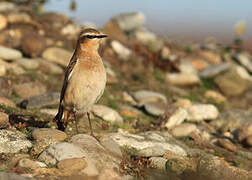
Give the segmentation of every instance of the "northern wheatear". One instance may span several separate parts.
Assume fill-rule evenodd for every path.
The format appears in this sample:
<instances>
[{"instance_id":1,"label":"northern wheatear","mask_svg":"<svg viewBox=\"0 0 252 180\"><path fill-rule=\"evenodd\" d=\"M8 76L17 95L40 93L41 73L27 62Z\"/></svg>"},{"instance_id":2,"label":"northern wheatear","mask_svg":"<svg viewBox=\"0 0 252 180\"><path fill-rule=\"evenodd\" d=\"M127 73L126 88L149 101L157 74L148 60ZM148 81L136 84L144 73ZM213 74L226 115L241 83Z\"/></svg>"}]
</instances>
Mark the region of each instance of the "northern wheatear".
<instances>
[{"instance_id":1,"label":"northern wheatear","mask_svg":"<svg viewBox=\"0 0 252 180\"><path fill-rule=\"evenodd\" d=\"M102 38L108 37L97 30L90 28L82 30L80 34L78 40L76 48L67 68L66 67L64 82L62 87L58 112L54 119L57 123L58 129L64 131L67 126L68 121L70 114L73 114L76 126L77 134L78 132L78 126L77 128L78 121L75 114L79 111L83 112L87 112L91 134L94 137L90 117L90 115L88 111L91 106L99 100L103 93L105 88L106 82L106 72L101 58L98 52L99 45ZM64 120L62 120L63 112L64 114Z\"/></svg>"}]
</instances>

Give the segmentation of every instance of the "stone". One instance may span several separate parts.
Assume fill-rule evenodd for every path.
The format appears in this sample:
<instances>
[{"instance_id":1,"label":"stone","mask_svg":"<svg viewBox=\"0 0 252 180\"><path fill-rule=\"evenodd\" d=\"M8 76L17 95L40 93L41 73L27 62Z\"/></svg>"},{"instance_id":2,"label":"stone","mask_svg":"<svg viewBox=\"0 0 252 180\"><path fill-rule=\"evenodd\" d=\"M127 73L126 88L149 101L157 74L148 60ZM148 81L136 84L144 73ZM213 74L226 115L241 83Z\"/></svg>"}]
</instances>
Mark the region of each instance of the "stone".
<instances>
[{"instance_id":1,"label":"stone","mask_svg":"<svg viewBox=\"0 0 252 180\"><path fill-rule=\"evenodd\" d=\"M51 62L44 59L36 59L39 63L40 69L42 70L46 73L53 74L63 74L64 71L63 70L61 67Z\"/></svg>"},{"instance_id":2,"label":"stone","mask_svg":"<svg viewBox=\"0 0 252 180\"><path fill-rule=\"evenodd\" d=\"M0 57L1 59L10 60L14 60L22 58L22 53L19 51L15 49L10 48L2 46L0 46Z\"/></svg>"},{"instance_id":3,"label":"stone","mask_svg":"<svg viewBox=\"0 0 252 180\"><path fill-rule=\"evenodd\" d=\"M116 20L111 20L105 24L103 28L103 32L109 36L110 38L118 41L123 43L127 43L128 42L128 38L125 33L120 27L118 23L117 24Z\"/></svg>"},{"instance_id":4,"label":"stone","mask_svg":"<svg viewBox=\"0 0 252 180\"><path fill-rule=\"evenodd\" d=\"M243 93L247 88L247 80L242 77L241 76L237 70L233 69L232 70L227 72L224 74L220 76L217 76L214 81L225 95L230 96L237 96Z\"/></svg>"},{"instance_id":5,"label":"stone","mask_svg":"<svg viewBox=\"0 0 252 180\"><path fill-rule=\"evenodd\" d=\"M16 75L21 75L25 73L25 70L21 67L16 64L13 64L13 66L10 66L8 69L10 72Z\"/></svg>"},{"instance_id":6,"label":"stone","mask_svg":"<svg viewBox=\"0 0 252 180\"><path fill-rule=\"evenodd\" d=\"M5 17L6 16L0 15L0 30L1 30L5 29L7 25L7 21Z\"/></svg>"},{"instance_id":7,"label":"stone","mask_svg":"<svg viewBox=\"0 0 252 180\"><path fill-rule=\"evenodd\" d=\"M41 109L40 112L51 116L55 117L58 112L58 109Z\"/></svg>"},{"instance_id":8,"label":"stone","mask_svg":"<svg viewBox=\"0 0 252 180\"><path fill-rule=\"evenodd\" d=\"M138 103L139 106L143 106L145 103L150 102L159 102L161 101L166 104L167 102L166 96L165 96L162 94L157 92L145 90L140 90L138 91L137 91L133 93L132 94L134 98Z\"/></svg>"},{"instance_id":9,"label":"stone","mask_svg":"<svg viewBox=\"0 0 252 180\"><path fill-rule=\"evenodd\" d=\"M193 74L197 75L198 74L198 70L193 66L192 62L191 62L187 59L182 59L179 65L178 64L178 68L181 74Z\"/></svg>"},{"instance_id":10,"label":"stone","mask_svg":"<svg viewBox=\"0 0 252 180\"><path fill-rule=\"evenodd\" d=\"M70 35L77 36L75 35L79 34L80 30L81 30L80 26L79 26L75 24L68 24L61 29L61 33L64 35Z\"/></svg>"},{"instance_id":11,"label":"stone","mask_svg":"<svg viewBox=\"0 0 252 180\"><path fill-rule=\"evenodd\" d=\"M30 178L18 175L18 174L4 172L0 172L0 180L36 180L34 178ZM0 3L0 7L1 9L1 5Z\"/></svg>"},{"instance_id":12,"label":"stone","mask_svg":"<svg viewBox=\"0 0 252 180\"><path fill-rule=\"evenodd\" d=\"M114 154L120 157L122 157L122 153L120 148L116 142L111 138L105 135L103 136L99 139L100 143L105 149Z\"/></svg>"},{"instance_id":13,"label":"stone","mask_svg":"<svg viewBox=\"0 0 252 180\"><path fill-rule=\"evenodd\" d=\"M230 151L235 152L237 151L237 147L231 142L229 140L223 139L218 139L218 142L220 146Z\"/></svg>"},{"instance_id":14,"label":"stone","mask_svg":"<svg viewBox=\"0 0 252 180\"><path fill-rule=\"evenodd\" d=\"M250 54L242 53L240 54L234 54L234 55L233 57L243 66L251 73L252 73L252 61L251 56L248 55Z\"/></svg>"},{"instance_id":15,"label":"stone","mask_svg":"<svg viewBox=\"0 0 252 180\"><path fill-rule=\"evenodd\" d=\"M119 132L117 133L112 133L108 135L121 147L124 148L126 148L124 147L132 149L137 152L136 153L143 149L153 147L161 147L165 150L168 150L172 152L181 156L186 156L187 153L186 152L182 147L175 142L174 143L172 137L169 137L169 141L166 141L166 139L158 134L153 132L146 132L142 134L137 135L124 132Z\"/></svg>"},{"instance_id":16,"label":"stone","mask_svg":"<svg viewBox=\"0 0 252 180\"><path fill-rule=\"evenodd\" d=\"M201 51L200 54L203 58L211 63L216 64L222 63L221 62L221 58L219 54L209 51Z\"/></svg>"},{"instance_id":17,"label":"stone","mask_svg":"<svg viewBox=\"0 0 252 180\"><path fill-rule=\"evenodd\" d=\"M25 135L17 131L4 130L0 130L0 153L17 153L20 151L27 151L28 149L28 148L32 147L32 143L26 139Z\"/></svg>"},{"instance_id":18,"label":"stone","mask_svg":"<svg viewBox=\"0 0 252 180\"><path fill-rule=\"evenodd\" d=\"M146 103L145 102L144 107L146 111L147 112L152 115L155 116L159 116L165 113L166 108L164 104L160 103L150 102L148 103Z\"/></svg>"},{"instance_id":19,"label":"stone","mask_svg":"<svg viewBox=\"0 0 252 180\"><path fill-rule=\"evenodd\" d=\"M201 179L209 179L213 180L217 179L228 180L230 179L235 180L241 180L239 179L247 180L251 179L251 175L249 175L249 172L240 168L237 168L232 166L228 166L219 158L215 156L209 155L204 155L199 161L197 167L197 174L198 172L201 176Z\"/></svg>"},{"instance_id":20,"label":"stone","mask_svg":"<svg viewBox=\"0 0 252 180\"><path fill-rule=\"evenodd\" d=\"M8 22L11 23L26 23L31 22L31 18L28 14L24 13L17 12L17 13L16 12L8 14L7 19Z\"/></svg>"},{"instance_id":21,"label":"stone","mask_svg":"<svg viewBox=\"0 0 252 180\"><path fill-rule=\"evenodd\" d=\"M46 41L44 37L40 35L35 33L30 33L32 34L26 34L23 38L21 42L21 48L24 54L30 57L34 58L40 56L44 49L45 49L46 45Z\"/></svg>"},{"instance_id":22,"label":"stone","mask_svg":"<svg viewBox=\"0 0 252 180\"><path fill-rule=\"evenodd\" d=\"M239 76L246 80L250 82L252 82L252 77L247 71L244 67L240 66L235 66L234 65L233 70L236 71Z\"/></svg>"},{"instance_id":23,"label":"stone","mask_svg":"<svg viewBox=\"0 0 252 180\"><path fill-rule=\"evenodd\" d=\"M212 90L207 90L204 95L206 98L212 99L216 102L219 103L226 102L226 98L220 93L216 91Z\"/></svg>"},{"instance_id":24,"label":"stone","mask_svg":"<svg viewBox=\"0 0 252 180\"><path fill-rule=\"evenodd\" d=\"M106 121L113 123L121 123L123 122L123 118L121 117L119 113L111 108L107 107L103 105L93 105L91 109L91 110L94 114L95 115L101 118Z\"/></svg>"},{"instance_id":25,"label":"stone","mask_svg":"<svg viewBox=\"0 0 252 180\"><path fill-rule=\"evenodd\" d=\"M35 140L40 141L38 140L49 139L53 139L57 141L64 141L67 137L66 133L65 133L62 131L56 129L48 128L38 128L32 131L32 136Z\"/></svg>"},{"instance_id":26,"label":"stone","mask_svg":"<svg viewBox=\"0 0 252 180\"><path fill-rule=\"evenodd\" d=\"M250 122L250 123L246 123L241 126L237 129L237 137L239 141L239 142L243 142L247 137L252 135L252 123ZM252 118L250 118L250 120L251 122Z\"/></svg>"},{"instance_id":27,"label":"stone","mask_svg":"<svg viewBox=\"0 0 252 180\"><path fill-rule=\"evenodd\" d=\"M28 83L18 84L14 85L13 87L13 91L19 96L23 98L28 98L34 96L36 96L46 93L46 88L43 84L34 82L26 82Z\"/></svg>"},{"instance_id":28,"label":"stone","mask_svg":"<svg viewBox=\"0 0 252 180\"><path fill-rule=\"evenodd\" d=\"M122 180L122 178L118 173L113 170L109 169L104 169L103 171L102 169L102 173L101 171L98 177L98 180L109 180L107 179L112 180Z\"/></svg>"},{"instance_id":29,"label":"stone","mask_svg":"<svg viewBox=\"0 0 252 180\"><path fill-rule=\"evenodd\" d=\"M181 125L179 124L183 123L187 116L187 111L183 108L179 108L181 107L177 108L174 111L173 109L171 114L169 114L167 121L165 125L165 127L169 129L177 125Z\"/></svg>"},{"instance_id":30,"label":"stone","mask_svg":"<svg viewBox=\"0 0 252 180\"><path fill-rule=\"evenodd\" d=\"M204 120L212 120L217 118L219 114L219 112L218 110L214 105L210 104L194 104L196 105L189 106L187 109L188 114L187 119L190 122L198 122Z\"/></svg>"},{"instance_id":31,"label":"stone","mask_svg":"<svg viewBox=\"0 0 252 180\"><path fill-rule=\"evenodd\" d=\"M164 46L161 51L161 58L163 59L167 59L168 60L170 56L171 52L169 48L165 46Z\"/></svg>"},{"instance_id":32,"label":"stone","mask_svg":"<svg viewBox=\"0 0 252 180\"><path fill-rule=\"evenodd\" d=\"M50 138L48 139L41 139L37 141L37 139L34 143L32 148L30 152L31 155L35 157L35 156L37 157L39 155L47 148L51 145L59 143L59 141L55 139Z\"/></svg>"},{"instance_id":33,"label":"stone","mask_svg":"<svg viewBox=\"0 0 252 180\"><path fill-rule=\"evenodd\" d=\"M65 67L68 65L69 61L72 56L72 53L64 49L56 47L50 47L46 49L45 49L42 54L42 56L43 58L49 60L47 61L53 62L62 66Z\"/></svg>"},{"instance_id":34,"label":"stone","mask_svg":"<svg viewBox=\"0 0 252 180\"><path fill-rule=\"evenodd\" d=\"M86 153L79 147L73 144L65 142L63 142L61 143L55 144L51 145L51 146L40 154L39 159L40 160L44 162L48 165L54 165L58 162L65 159L78 158L82 158L86 156ZM71 150L71 151L68 150L72 149Z\"/></svg>"},{"instance_id":35,"label":"stone","mask_svg":"<svg viewBox=\"0 0 252 180\"><path fill-rule=\"evenodd\" d=\"M0 77L0 96L7 97L12 93L12 91L10 87L10 84L7 78L3 77Z\"/></svg>"},{"instance_id":36,"label":"stone","mask_svg":"<svg viewBox=\"0 0 252 180\"><path fill-rule=\"evenodd\" d=\"M192 105L192 102L188 99L182 98L178 98L175 102L174 104L173 102L173 106L177 107L186 108Z\"/></svg>"},{"instance_id":37,"label":"stone","mask_svg":"<svg viewBox=\"0 0 252 180\"><path fill-rule=\"evenodd\" d=\"M151 168L157 169L159 170L166 171L166 167L167 159L166 159L162 157L151 157L150 159L151 163L150 164Z\"/></svg>"},{"instance_id":38,"label":"stone","mask_svg":"<svg viewBox=\"0 0 252 180\"><path fill-rule=\"evenodd\" d=\"M111 43L112 48L119 57L120 58L123 60L128 60L132 53L131 50L126 47L119 42L120 41L113 40Z\"/></svg>"},{"instance_id":39,"label":"stone","mask_svg":"<svg viewBox=\"0 0 252 180\"><path fill-rule=\"evenodd\" d=\"M230 62L225 62L215 65L209 67L205 69L199 73L199 76L203 78L211 78L216 76L230 69L232 65L231 64Z\"/></svg>"},{"instance_id":40,"label":"stone","mask_svg":"<svg viewBox=\"0 0 252 180\"><path fill-rule=\"evenodd\" d=\"M69 159L65 159L60 161L59 162L57 165L59 169L66 169L72 171L79 171L86 168L88 165L85 158L73 158Z\"/></svg>"},{"instance_id":41,"label":"stone","mask_svg":"<svg viewBox=\"0 0 252 180\"><path fill-rule=\"evenodd\" d=\"M44 94L39 95L39 92L37 92L38 96L34 95L33 96L28 98L28 99L23 100L20 104L20 107L25 108L29 108L27 109L34 108L40 108L49 106L56 105L59 103L60 93L56 92L55 92Z\"/></svg>"},{"instance_id":42,"label":"stone","mask_svg":"<svg viewBox=\"0 0 252 180\"><path fill-rule=\"evenodd\" d=\"M182 123L184 124L181 124L175 127L171 130L171 134L176 137L184 137L189 136L192 132L197 130L197 128L195 124L186 123Z\"/></svg>"},{"instance_id":43,"label":"stone","mask_svg":"<svg viewBox=\"0 0 252 180\"><path fill-rule=\"evenodd\" d=\"M18 64L22 67L28 70L34 70L38 68L39 67L39 63L35 60L26 58L22 58L22 59L17 60L17 64Z\"/></svg>"},{"instance_id":44,"label":"stone","mask_svg":"<svg viewBox=\"0 0 252 180\"><path fill-rule=\"evenodd\" d=\"M34 161L27 158L22 158L24 159L19 160L18 165L19 167L26 168L35 169L43 167L46 167L46 164L43 163L38 161Z\"/></svg>"},{"instance_id":45,"label":"stone","mask_svg":"<svg viewBox=\"0 0 252 180\"><path fill-rule=\"evenodd\" d=\"M142 157L154 157L163 156L165 154L166 150L161 146L151 146L153 147L149 147L139 150L137 154L138 155Z\"/></svg>"},{"instance_id":46,"label":"stone","mask_svg":"<svg viewBox=\"0 0 252 180\"><path fill-rule=\"evenodd\" d=\"M5 113L1 112L0 113L0 129L2 129L8 127L10 125L9 122L9 115Z\"/></svg>"},{"instance_id":47,"label":"stone","mask_svg":"<svg viewBox=\"0 0 252 180\"><path fill-rule=\"evenodd\" d=\"M0 104L7 106L14 107L16 107L15 103L8 99L9 98L4 97L0 97Z\"/></svg>"},{"instance_id":48,"label":"stone","mask_svg":"<svg viewBox=\"0 0 252 180\"><path fill-rule=\"evenodd\" d=\"M11 2L7 2L3 1L4 2L0 2L0 12L6 12L15 10L17 8L15 4Z\"/></svg>"},{"instance_id":49,"label":"stone","mask_svg":"<svg viewBox=\"0 0 252 180\"><path fill-rule=\"evenodd\" d=\"M246 140L246 145L251 147L252 145L252 135L251 135L247 137Z\"/></svg>"},{"instance_id":50,"label":"stone","mask_svg":"<svg viewBox=\"0 0 252 180\"><path fill-rule=\"evenodd\" d=\"M1 65L0 66L0 77L3 76L5 76L7 71L5 66Z\"/></svg>"},{"instance_id":51,"label":"stone","mask_svg":"<svg viewBox=\"0 0 252 180\"><path fill-rule=\"evenodd\" d=\"M195 85L200 84L200 80L198 76L198 75L193 74L179 73L167 73L166 76L166 80L170 83L174 85L182 86Z\"/></svg>"},{"instance_id":52,"label":"stone","mask_svg":"<svg viewBox=\"0 0 252 180\"><path fill-rule=\"evenodd\" d=\"M137 13L127 13L119 14L111 19L115 20L118 23L119 27L124 31L134 31L139 28L143 26L145 19L145 18L144 14L140 12L135 12Z\"/></svg>"}]
</instances>

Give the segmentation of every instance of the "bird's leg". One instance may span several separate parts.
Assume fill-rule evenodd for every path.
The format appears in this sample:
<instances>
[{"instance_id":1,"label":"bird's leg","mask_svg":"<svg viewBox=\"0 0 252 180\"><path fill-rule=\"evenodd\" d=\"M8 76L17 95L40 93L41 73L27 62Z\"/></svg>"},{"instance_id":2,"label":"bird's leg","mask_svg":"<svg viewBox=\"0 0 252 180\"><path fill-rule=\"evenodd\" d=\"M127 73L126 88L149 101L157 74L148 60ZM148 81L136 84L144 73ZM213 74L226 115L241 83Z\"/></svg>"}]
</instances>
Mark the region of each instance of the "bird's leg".
<instances>
[{"instance_id":1,"label":"bird's leg","mask_svg":"<svg viewBox=\"0 0 252 180\"><path fill-rule=\"evenodd\" d=\"M64 112L64 118L63 122L60 120L57 121L58 129L64 131L67 126L69 117L69 113L66 109Z\"/></svg>"},{"instance_id":2,"label":"bird's leg","mask_svg":"<svg viewBox=\"0 0 252 180\"><path fill-rule=\"evenodd\" d=\"M73 109L73 113L75 124L77 135L79 133L78 126L78 119L76 115L76 111L74 110Z\"/></svg>"},{"instance_id":3,"label":"bird's leg","mask_svg":"<svg viewBox=\"0 0 252 180\"><path fill-rule=\"evenodd\" d=\"M93 131L90 117L90 113L88 111L87 114L89 122L90 129L91 133L90 132L91 136L92 136L96 138L93 133Z\"/></svg>"}]
</instances>

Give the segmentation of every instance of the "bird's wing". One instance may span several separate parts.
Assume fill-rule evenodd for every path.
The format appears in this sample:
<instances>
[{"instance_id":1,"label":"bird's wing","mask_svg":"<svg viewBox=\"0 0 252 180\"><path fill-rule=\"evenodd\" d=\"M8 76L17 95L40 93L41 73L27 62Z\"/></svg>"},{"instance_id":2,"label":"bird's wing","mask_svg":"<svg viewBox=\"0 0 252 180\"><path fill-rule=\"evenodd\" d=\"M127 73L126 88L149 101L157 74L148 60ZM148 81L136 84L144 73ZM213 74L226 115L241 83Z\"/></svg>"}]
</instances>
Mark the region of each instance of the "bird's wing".
<instances>
[{"instance_id":1,"label":"bird's wing","mask_svg":"<svg viewBox=\"0 0 252 180\"><path fill-rule=\"evenodd\" d=\"M60 106L62 102L63 101L66 89L68 84L69 76L71 73L77 61L77 58L76 53L74 53L66 69L65 74L64 80L61 92L60 99Z\"/></svg>"}]
</instances>

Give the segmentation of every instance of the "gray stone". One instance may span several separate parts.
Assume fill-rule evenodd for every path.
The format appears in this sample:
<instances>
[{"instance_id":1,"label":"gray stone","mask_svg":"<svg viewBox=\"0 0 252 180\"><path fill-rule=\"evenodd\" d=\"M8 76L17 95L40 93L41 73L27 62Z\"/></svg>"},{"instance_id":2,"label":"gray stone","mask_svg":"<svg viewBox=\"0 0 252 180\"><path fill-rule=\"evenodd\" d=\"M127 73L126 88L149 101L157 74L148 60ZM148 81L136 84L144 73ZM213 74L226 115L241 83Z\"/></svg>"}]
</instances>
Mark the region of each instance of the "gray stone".
<instances>
[{"instance_id":1,"label":"gray stone","mask_svg":"<svg viewBox=\"0 0 252 180\"><path fill-rule=\"evenodd\" d=\"M33 96L29 98L24 100L20 103L23 109L24 108L40 108L48 106L57 105L59 103L60 93L56 92L51 92L53 93L49 93L36 96Z\"/></svg>"},{"instance_id":2,"label":"gray stone","mask_svg":"<svg viewBox=\"0 0 252 180\"><path fill-rule=\"evenodd\" d=\"M196 105L189 106L187 109L188 114L187 116L187 120L190 122L198 122L204 120L212 120L217 118L219 114L219 112L217 108L214 105L210 104L194 104Z\"/></svg>"},{"instance_id":3,"label":"gray stone","mask_svg":"<svg viewBox=\"0 0 252 180\"><path fill-rule=\"evenodd\" d=\"M13 173L0 172L0 180L36 180L34 178L30 178L21 176Z\"/></svg>"},{"instance_id":4,"label":"gray stone","mask_svg":"<svg viewBox=\"0 0 252 180\"><path fill-rule=\"evenodd\" d=\"M148 102L160 102L160 100L165 103L167 103L167 99L166 98L163 94L156 92L145 90L140 90L138 91L137 91L132 94L134 98L138 102L139 106L141 106Z\"/></svg>"},{"instance_id":5,"label":"gray stone","mask_svg":"<svg viewBox=\"0 0 252 180\"><path fill-rule=\"evenodd\" d=\"M252 73L252 60L251 56L248 55L250 54L243 53L241 54L235 54L234 57L238 62L242 65L251 73Z\"/></svg>"},{"instance_id":6,"label":"gray stone","mask_svg":"<svg viewBox=\"0 0 252 180\"><path fill-rule=\"evenodd\" d=\"M13 86L13 89L16 94L23 98L28 98L33 96L37 96L45 93L46 92L46 88L45 85L41 84L42 83L30 82L26 82L28 83L18 84Z\"/></svg>"},{"instance_id":7,"label":"gray stone","mask_svg":"<svg viewBox=\"0 0 252 180\"><path fill-rule=\"evenodd\" d=\"M53 62L60 65L65 67L67 66L72 55L72 53L64 49L56 47L51 47L47 48L42 54L42 56L45 60L46 59L51 62Z\"/></svg>"},{"instance_id":8,"label":"gray stone","mask_svg":"<svg viewBox=\"0 0 252 180\"><path fill-rule=\"evenodd\" d=\"M226 71L231 68L231 63L229 62L225 62L215 65L212 66L208 68L203 70L203 71L199 73L199 76L205 78L210 78L214 77L219 74Z\"/></svg>"},{"instance_id":9,"label":"gray stone","mask_svg":"<svg viewBox=\"0 0 252 180\"><path fill-rule=\"evenodd\" d=\"M31 70L37 69L39 67L39 63L35 60L34 59L22 58L23 59L18 59L17 62L19 65L26 69Z\"/></svg>"},{"instance_id":10,"label":"gray stone","mask_svg":"<svg viewBox=\"0 0 252 180\"><path fill-rule=\"evenodd\" d=\"M161 146L152 146L154 147L149 147L139 150L137 154L140 156L145 157L154 157L163 156L165 154L166 150Z\"/></svg>"},{"instance_id":11,"label":"gray stone","mask_svg":"<svg viewBox=\"0 0 252 180\"><path fill-rule=\"evenodd\" d=\"M189 135L194 131L198 129L197 128L195 124L194 124L185 123L181 124L175 127L171 130L171 134L176 137L185 137Z\"/></svg>"},{"instance_id":12,"label":"gray stone","mask_svg":"<svg viewBox=\"0 0 252 180\"><path fill-rule=\"evenodd\" d=\"M38 141L40 140L47 139L55 139L57 141L64 141L67 137L66 133L63 132L59 130L50 128L38 128L34 130L33 129L32 136L33 138Z\"/></svg>"},{"instance_id":13,"label":"gray stone","mask_svg":"<svg viewBox=\"0 0 252 180\"><path fill-rule=\"evenodd\" d=\"M167 73L166 76L166 80L170 83L174 85L183 86L191 85L195 85L200 83L200 79L199 79L198 75L194 74L178 73Z\"/></svg>"},{"instance_id":14,"label":"gray stone","mask_svg":"<svg viewBox=\"0 0 252 180\"><path fill-rule=\"evenodd\" d=\"M61 143L50 145L49 148L42 152L43 153L39 156L39 160L43 161L47 164L54 165L59 161L66 159L75 158L79 158L86 157L86 153L80 147L70 143L63 142ZM72 151L69 151L70 150Z\"/></svg>"},{"instance_id":15,"label":"gray stone","mask_svg":"<svg viewBox=\"0 0 252 180\"><path fill-rule=\"evenodd\" d=\"M164 113L166 109L165 105L162 104L162 103L148 102L150 103L145 103L144 106L145 110L150 114L155 116L159 116L163 114L164 114Z\"/></svg>"},{"instance_id":16,"label":"gray stone","mask_svg":"<svg viewBox=\"0 0 252 180\"><path fill-rule=\"evenodd\" d=\"M44 59L36 59L39 63L40 68L45 72L47 73L54 74L62 74L64 72L62 68L59 66L51 62Z\"/></svg>"},{"instance_id":17,"label":"gray stone","mask_svg":"<svg viewBox=\"0 0 252 180\"><path fill-rule=\"evenodd\" d=\"M176 108L171 114L168 118L166 123L165 126L165 127L169 129L184 122L184 121L187 117L188 114L187 111L183 108L178 107L180 108Z\"/></svg>"},{"instance_id":18,"label":"gray stone","mask_svg":"<svg viewBox=\"0 0 252 180\"><path fill-rule=\"evenodd\" d=\"M122 153L120 148L116 142L112 139L109 137L105 135L103 136L99 139L99 140L101 144L104 148L110 152L115 154L116 155L120 157L122 157Z\"/></svg>"},{"instance_id":19,"label":"gray stone","mask_svg":"<svg viewBox=\"0 0 252 180\"><path fill-rule=\"evenodd\" d=\"M106 121L113 123L121 123L123 122L123 118L121 117L119 113L111 108L107 107L103 105L93 105L91 109L92 112L97 116L101 118Z\"/></svg>"},{"instance_id":20,"label":"gray stone","mask_svg":"<svg viewBox=\"0 0 252 180\"><path fill-rule=\"evenodd\" d=\"M2 46L0 46L0 58L7 60L14 60L22 58L22 53L19 51L15 49L10 48Z\"/></svg>"},{"instance_id":21,"label":"gray stone","mask_svg":"<svg viewBox=\"0 0 252 180\"><path fill-rule=\"evenodd\" d=\"M119 42L115 40L111 42L111 44L112 48L119 57L120 58L123 60L128 60L132 53L131 50L124 46Z\"/></svg>"},{"instance_id":22,"label":"gray stone","mask_svg":"<svg viewBox=\"0 0 252 180\"><path fill-rule=\"evenodd\" d=\"M138 12L136 13L128 13L120 14L112 18L118 23L118 24L121 29L125 31L133 31L143 26L145 18L143 13Z\"/></svg>"},{"instance_id":23,"label":"gray stone","mask_svg":"<svg viewBox=\"0 0 252 180\"><path fill-rule=\"evenodd\" d=\"M7 130L0 130L0 153L16 153L22 150L23 151L27 151L28 149L28 148L32 147L32 143L26 139L25 135L17 131L16 132Z\"/></svg>"}]
</instances>

